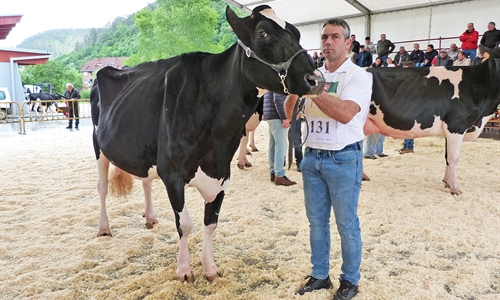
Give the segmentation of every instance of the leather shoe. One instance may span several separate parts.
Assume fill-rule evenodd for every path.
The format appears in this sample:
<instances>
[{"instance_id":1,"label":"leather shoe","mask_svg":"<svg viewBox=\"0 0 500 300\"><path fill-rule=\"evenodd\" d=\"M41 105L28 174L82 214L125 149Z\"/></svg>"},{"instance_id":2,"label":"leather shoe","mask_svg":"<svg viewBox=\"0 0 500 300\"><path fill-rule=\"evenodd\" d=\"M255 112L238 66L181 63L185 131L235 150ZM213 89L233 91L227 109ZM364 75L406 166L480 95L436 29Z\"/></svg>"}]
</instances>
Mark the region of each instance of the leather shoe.
<instances>
[{"instance_id":1,"label":"leather shoe","mask_svg":"<svg viewBox=\"0 0 500 300\"><path fill-rule=\"evenodd\" d=\"M275 181L275 174L273 173L271 174L270 175L270 181L273 182Z\"/></svg>"},{"instance_id":2,"label":"leather shoe","mask_svg":"<svg viewBox=\"0 0 500 300\"><path fill-rule=\"evenodd\" d=\"M72 129L72 126L68 126L68 127L65 128L67 129Z\"/></svg>"},{"instance_id":3,"label":"leather shoe","mask_svg":"<svg viewBox=\"0 0 500 300\"><path fill-rule=\"evenodd\" d=\"M378 153L378 157L384 158L382 157L386 157L389 156L383 153L379 154Z\"/></svg>"},{"instance_id":4,"label":"leather shoe","mask_svg":"<svg viewBox=\"0 0 500 300\"><path fill-rule=\"evenodd\" d=\"M310 292L321 289L329 289L333 288L333 285L329 277L329 276L325 279L323 280L317 279L311 276L307 276L306 279L309 278L308 282L298 290L295 294L298 295L302 295L308 292Z\"/></svg>"},{"instance_id":5,"label":"leather shoe","mask_svg":"<svg viewBox=\"0 0 500 300\"><path fill-rule=\"evenodd\" d=\"M411 153L414 153L414 150L410 150L410 149L405 148L401 150L398 152L401 154Z\"/></svg>"},{"instance_id":6,"label":"leather shoe","mask_svg":"<svg viewBox=\"0 0 500 300\"><path fill-rule=\"evenodd\" d=\"M280 185L287 186L295 185L296 183L296 182L289 180L286 176L280 177L276 176L274 181L276 186Z\"/></svg>"},{"instance_id":7,"label":"leather shoe","mask_svg":"<svg viewBox=\"0 0 500 300\"><path fill-rule=\"evenodd\" d=\"M349 300L355 297L358 292L358 286L351 284L349 281L345 280L341 280L341 283L339 288L336 292L334 296L333 300Z\"/></svg>"},{"instance_id":8,"label":"leather shoe","mask_svg":"<svg viewBox=\"0 0 500 300\"><path fill-rule=\"evenodd\" d=\"M373 159L373 160L377 159L377 156L376 158L373 154L372 156L364 156L365 159Z\"/></svg>"}]
</instances>

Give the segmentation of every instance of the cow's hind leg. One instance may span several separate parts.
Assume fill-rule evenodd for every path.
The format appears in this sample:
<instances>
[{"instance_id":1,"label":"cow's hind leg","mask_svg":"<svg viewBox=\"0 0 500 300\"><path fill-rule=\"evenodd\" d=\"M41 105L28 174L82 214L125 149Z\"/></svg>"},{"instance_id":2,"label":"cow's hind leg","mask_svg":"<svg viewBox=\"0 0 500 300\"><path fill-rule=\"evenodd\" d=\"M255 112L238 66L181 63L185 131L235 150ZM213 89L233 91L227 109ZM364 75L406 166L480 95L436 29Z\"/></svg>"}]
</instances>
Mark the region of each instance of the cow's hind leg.
<instances>
[{"instance_id":1,"label":"cow's hind leg","mask_svg":"<svg viewBox=\"0 0 500 300\"><path fill-rule=\"evenodd\" d=\"M451 195L458 195L462 193L458 188L458 184L456 178L456 167L458 163L459 159L461 146L463 141L463 135L455 134L448 133L446 137L446 150L445 154L446 164L446 168L445 175L443 181L445 183L445 187L450 188Z\"/></svg>"},{"instance_id":2,"label":"cow's hind leg","mask_svg":"<svg viewBox=\"0 0 500 300\"><path fill-rule=\"evenodd\" d=\"M146 222L145 226L149 229L152 229L157 222L157 220L154 211L152 201L152 183L154 179L155 178L148 178L150 177L141 179L143 187L145 199L145 212L144 217L146 218Z\"/></svg>"},{"instance_id":3,"label":"cow's hind leg","mask_svg":"<svg viewBox=\"0 0 500 300\"><path fill-rule=\"evenodd\" d=\"M108 175L110 162L101 152L99 158L97 159L98 177L98 181L97 188L100 198L99 228L97 236L112 236L110 229L107 215L106 210L106 199L108 192Z\"/></svg>"},{"instance_id":4,"label":"cow's hind leg","mask_svg":"<svg viewBox=\"0 0 500 300\"><path fill-rule=\"evenodd\" d=\"M216 265L214 260L213 239L214 232L216 228L219 214L225 192L221 190L213 202L206 202L205 206L204 219L204 233L202 253L202 258L203 270L202 274L207 281L212 281L217 278L223 276L219 272Z\"/></svg>"}]
</instances>

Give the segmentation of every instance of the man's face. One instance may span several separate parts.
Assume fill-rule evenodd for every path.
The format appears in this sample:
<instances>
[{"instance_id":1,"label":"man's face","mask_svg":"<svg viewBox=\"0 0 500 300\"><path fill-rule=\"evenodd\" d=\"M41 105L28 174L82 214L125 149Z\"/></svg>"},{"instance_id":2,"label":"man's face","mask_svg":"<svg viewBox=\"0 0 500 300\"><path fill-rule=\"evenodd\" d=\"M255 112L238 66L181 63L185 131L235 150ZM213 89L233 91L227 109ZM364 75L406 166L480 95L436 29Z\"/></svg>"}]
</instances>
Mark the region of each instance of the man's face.
<instances>
[{"instance_id":1,"label":"man's face","mask_svg":"<svg viewBox=\"0 0 500 300\"><path fill-rule=\"evenodd\" d=\"M447 54L446 52L440 52L440 56L441 58L445 58Z\"/></svg>"},{"instance_id":2,"label":"man's face","mask_svg":"<svg viewBox=\"0 0 500 300\"><path fill-rule=\"evenodd\" d=\"M404 54L405 50L405 48L404 47L400 47L400 51L399 49L400 54Z\"/></svg>"},{"instance_id":3,"label":"man's face","mask_svg":"<svg viewBox=\"0 0 500 300\"><path fill-rule=\"evenodd\" d=\"M419 44L414 44L414 49L415 51L419 50Z\"/></svg>"},{"instance_id":4,"label":"man's face","mask_svg":"<svg viewBox=\"0 0 500 300\"><path fill-rule=\"evenodd\" d=\"M345 39L344 34L344 28L341 26L336 26L328 24L322 29L321 42L322 52L327 60L335 60L341 58L345 58L349 49L351 45L351 39Z\"/></svg>"},{"instance_id":5,"label":"man's face","mask_svg":"<svg viewBox=\"0 0 500 300\"><path fill-rule=\"evenodd\" d=\"M351 40L353 43L356 39L356 36L355 35L351 35Z\"/></svg>"},{"instance_id":6,"label":"man's face","mask_svg":"<svg viewBox=\"0 0 500 300\"><path fill-rule=\"evenodd\" d=\"M432 52L433 50L429 45L427 48L427 52Z\"/></svg>"},{"instance_id":7,"label":"man's face","mask_svg":"<svg viewBox=\"0 0 500 300\"><path fill-rule=\"evenodd\" d=\"M467 27L468 31L472 31L473 29L474 28L472 23L468 23Z\"/></svg>"},{"instance_id":8,"label":"man's face","mask_svg":"<svg viewBox=\"0 0 500 300\"><path fill-rule=\"evenodd\" d=\"M489 31L494 30L495 26L492 24L490 23L489 22L487 27Z\"/></svg>"},{"instance_id":9,"label":"man's face","mask_svg":"<svg viewBox=\"0 0 500 300\"><path fill-rule=\"evenodd\" d=\"M457 48L456 44L452 43L450 46L450 49L453 51L457 50Z\"/></svg>"},{"instance_id":10,"label":"man's face","mask_svg":"<svg viewBox=\"0 0 500 300\"><path fill-rule=\"evenodd\" d=\"M386 35L385 34L381 34L381 40L384 41L386 40Z\"/></svg>"}]
</instances>

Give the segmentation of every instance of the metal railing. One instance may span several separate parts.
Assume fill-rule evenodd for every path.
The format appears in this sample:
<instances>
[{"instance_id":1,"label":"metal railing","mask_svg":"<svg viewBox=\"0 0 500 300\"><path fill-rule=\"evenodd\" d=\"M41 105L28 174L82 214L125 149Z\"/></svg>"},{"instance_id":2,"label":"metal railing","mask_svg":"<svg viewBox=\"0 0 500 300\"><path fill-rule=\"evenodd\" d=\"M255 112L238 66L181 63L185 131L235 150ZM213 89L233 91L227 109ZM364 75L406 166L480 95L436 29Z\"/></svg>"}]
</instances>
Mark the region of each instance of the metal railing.
<instances>
[{"instance_id":1,"label":"metal railing","mask_svg":"<svg viewBox=\"0 0 500 300\"><path fill-rule=\"evenodd\" d=\"M5 119L0 119L0 125L3 124L19 123L20 127L18 134L26 134L26 123L35 122L46 122L58 120L69 120L69 107L73 107L73 112L76 105L78 105L79 116L70 118L73 120L80 119L91 118L90 99L78 99L76 100L51 100L29 101L23 102L21 106L18 102L2 102L2 104L10 105L13 108L9 114L6 109Z\"/></svg>"}]
</instances>

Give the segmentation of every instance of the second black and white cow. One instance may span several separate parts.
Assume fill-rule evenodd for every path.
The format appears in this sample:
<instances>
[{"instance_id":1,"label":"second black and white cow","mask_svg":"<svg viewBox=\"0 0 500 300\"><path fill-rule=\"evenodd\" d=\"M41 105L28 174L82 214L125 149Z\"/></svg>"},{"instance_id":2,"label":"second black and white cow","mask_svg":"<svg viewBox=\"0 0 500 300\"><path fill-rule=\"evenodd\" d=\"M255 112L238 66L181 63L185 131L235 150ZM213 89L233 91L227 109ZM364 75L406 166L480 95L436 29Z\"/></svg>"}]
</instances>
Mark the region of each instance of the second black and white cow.
<instances>
[{"instance_id":1,"label":"second black and white cow","mask_svg":"<svg viewBox=\"0 0 500 300\"><path fill-rule=\"evenodd\" d=\"M45 93L29 93L27 102L29 103L29 112L30 120L32 119L31 112L33 110L37 119L40 118L40 114L38 113L38 109L40 108L42 119L46 117L49 110L51 111L52 115L57 111L57 102L53 101L63 99L57 95Z\"/></svg>"},{"instance_id":2,"label":"second black and white cow","mask_svg":"<svg viewBox=\"0 0 500 300\"><path fill-rule=\"evenodd\" d=\"M451 194L461 194L456 179L455 171L459 158L461 145L463 140L471 140L477 138L492 114L500 103L500 49L496 48L490 54L490 58L477 66L467 67L440 67L399 69L401 68L371 68L367 70L373 75L373 85L372 102L365 129L365 134L379 132L384 135L396 138L415 138L434 135L446 137L446 170L444 178L445 186L450 188Z\"/></svg>"},{"instance_id":3,"label":"second black and white cow","mask_svg":"<svg viewBox=\"0 0 500 300\"><path fill-rule=\"evenodd\" d=\"M239 144L245 124L254 112L263 89L281 93L316 94L322 90L324 83L321 73L316 72L311 58L299 43L300 33L294 26L278 18L270 7L263 5L254 9L250 17L240 18L230 9L226 8L226 16L239 42L220 54L189 53L168 59L145 63L126 70L119 70L109 67L103 68L98 72L91 94L92 119L94 126L93 139L99 174L98 189L101 201L98 235L111 235L106 210L106 197L108 190L108 171L110 162L126 172L145 178L149 176L148 172L153 166L157 166L157 173L165 185L174 213L181 246L178 258L177 279L190 283L194 281L187 244L188 237L192 229L192 222L185 204L184 187L189 186L197 187L205 202L204 237L202 252L203 276L209 280L219 277L219 273L214 261L212 239L230 175L230 163Z\"/></svg>"}]
</instances>

